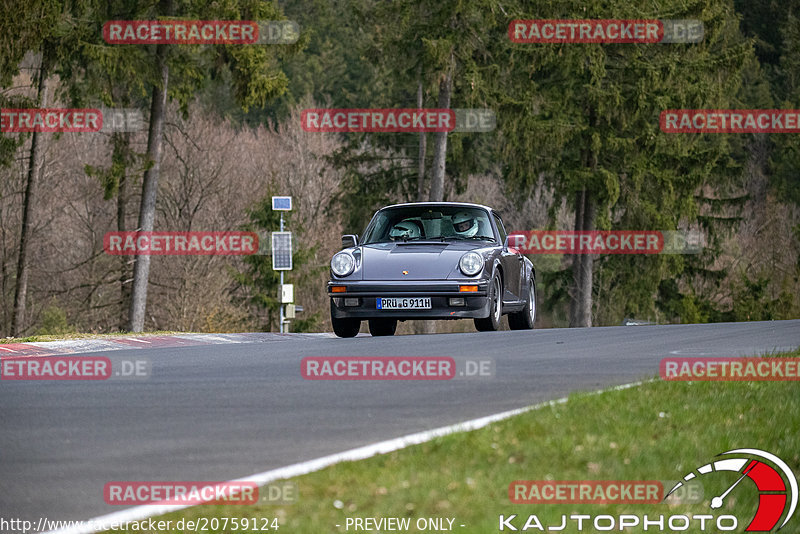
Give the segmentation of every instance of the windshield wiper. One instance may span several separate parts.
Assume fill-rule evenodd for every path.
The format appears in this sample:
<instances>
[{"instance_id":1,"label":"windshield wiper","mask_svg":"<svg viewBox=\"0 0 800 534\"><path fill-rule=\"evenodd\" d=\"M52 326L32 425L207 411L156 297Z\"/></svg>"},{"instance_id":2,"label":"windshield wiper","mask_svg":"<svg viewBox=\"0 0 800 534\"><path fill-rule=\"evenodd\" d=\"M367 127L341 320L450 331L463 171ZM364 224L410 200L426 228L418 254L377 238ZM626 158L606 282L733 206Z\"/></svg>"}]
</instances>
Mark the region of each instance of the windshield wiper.
<instances>
[{"instance_id":1,"label":"windshield wiper","mask_svg":"<svg viewBox=\"0 0 800 534\"><path fill-rule=\"evenodd\" d=\"M370 243L363 243L366 244L385 244L389 243L394 244L400 244L414 242L442 242L445 240L440 236L435 237L417 237L405 238L393 240L378 241Z\"/></svg>"},{"instance_id":2,"label":"windshield wiper","mask_svg":"<svg viewBox=\"0 0 800 534\"><path fill-rule=\"evenodd\" d=\"M444 238L440 236L436 237L416 237L404 239L400 241L394 241L394 243L417 242L433 242L435 243L440 242L444 242Z\"/></svg>"},{"instance_id":3,"label":"windshield wiper","mask_svg":"<svg viewBox=\"0 0 800 534\"><path fill-rule=\"evenodd\" d=\"M494 241L494 237L484 236L447 236L442 238L443 240L447 239L462 240L471 240Z\"/></svg>"}]
</instances>

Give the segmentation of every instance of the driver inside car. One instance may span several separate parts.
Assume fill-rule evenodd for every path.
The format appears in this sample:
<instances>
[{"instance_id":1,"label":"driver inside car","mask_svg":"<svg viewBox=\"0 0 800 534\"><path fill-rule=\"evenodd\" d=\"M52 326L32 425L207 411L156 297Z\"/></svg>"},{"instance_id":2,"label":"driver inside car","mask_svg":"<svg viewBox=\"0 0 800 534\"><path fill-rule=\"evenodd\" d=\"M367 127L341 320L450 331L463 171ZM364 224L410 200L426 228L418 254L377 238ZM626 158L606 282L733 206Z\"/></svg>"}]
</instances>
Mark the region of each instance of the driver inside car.
<instances>
[{"instance_id":1,"label":"driver inside car","mask_svg":"<svg viewBox=\"0 0 800 534\"><path fill-rule=\"evenodd\" d=\"M475 236L478 231L478 222L474 215L467 212L459 212L452 217L452 223L456 235L467 238Z\"/></svg>"},{"instance_id":2,"label":"driver inside car","mask_svg":"<svg viewBox=\"0 0 800 534\"><path fill-rule=\"evenodd\" d=\"M389 232L389 236L392 241L406 240L420 238L421 236L421 232L419 226L414 221L406 220L394 225Z\"/></svg>"}]
</instances>

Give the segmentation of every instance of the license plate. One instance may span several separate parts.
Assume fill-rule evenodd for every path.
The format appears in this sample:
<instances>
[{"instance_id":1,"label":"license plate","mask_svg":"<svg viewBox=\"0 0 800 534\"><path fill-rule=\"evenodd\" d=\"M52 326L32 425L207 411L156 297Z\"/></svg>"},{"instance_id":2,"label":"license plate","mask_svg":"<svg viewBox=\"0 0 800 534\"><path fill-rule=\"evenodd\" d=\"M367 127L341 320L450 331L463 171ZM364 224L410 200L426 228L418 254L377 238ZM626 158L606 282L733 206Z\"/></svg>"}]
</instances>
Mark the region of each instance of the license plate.
<instances>
[{"instance_id":1,"label":"license plate","mask_svg":"<svg viewBox=\"0 0 800 534\"><path fill-rule=\"evenodd\" d=\"M422 298L420 297L408 297L404 298L377 298L377 309L382 310L423 309L431 309L431 298L427 297Z\"/></svg>"}]
</instances>

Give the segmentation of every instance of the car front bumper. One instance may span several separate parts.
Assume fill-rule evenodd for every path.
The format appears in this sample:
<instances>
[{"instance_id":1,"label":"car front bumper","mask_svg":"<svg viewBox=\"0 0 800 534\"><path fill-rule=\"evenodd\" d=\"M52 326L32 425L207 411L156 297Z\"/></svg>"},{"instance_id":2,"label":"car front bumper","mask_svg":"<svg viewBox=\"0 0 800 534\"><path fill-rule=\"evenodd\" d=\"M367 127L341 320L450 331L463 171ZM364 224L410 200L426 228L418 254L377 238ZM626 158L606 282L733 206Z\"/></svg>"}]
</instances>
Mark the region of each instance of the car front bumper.
<instances>
[{"instance_id":1,"label":"car front bumper","mask_svg":"<svg viewBox=\"0 0 800 534\"><path fill-rule=\"evenodd\" d=\"M435 281L329 281L327 291L332 300L332 312L334 317L366 319L376 318L411 319L437 319L482 318L488 317L490 310L490 303L488 295L488 280L471 280ZM431 297L431 309L391 310L377 310L377 301L378 297ZM459 292L460 285L477 285L479 290L472 292ZM460 306L450 306L450 298L464 298L465 305ZM345 291L335 293L331 290L333 286L345 287ZM345 299L357 299L357 305L345 305Z\"/></svg>"}]
</instances>

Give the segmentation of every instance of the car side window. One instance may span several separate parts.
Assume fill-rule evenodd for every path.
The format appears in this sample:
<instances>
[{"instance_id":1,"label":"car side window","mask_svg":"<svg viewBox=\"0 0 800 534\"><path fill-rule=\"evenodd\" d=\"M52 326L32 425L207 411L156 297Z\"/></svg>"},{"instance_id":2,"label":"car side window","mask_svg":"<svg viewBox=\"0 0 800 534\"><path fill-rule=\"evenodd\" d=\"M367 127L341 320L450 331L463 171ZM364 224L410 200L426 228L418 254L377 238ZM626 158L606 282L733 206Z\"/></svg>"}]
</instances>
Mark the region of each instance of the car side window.
<instances>
[{"instance_id":1,"label":"car side window","mask_svg":"<svg viewBox=\"0 0 800 534\"><path fill-rule=\"evenodd\" d=\"M493 214L498 231L500 235L500 239L501 243L504 243L507 236L507 233L504 227L502 220L495 214Z\"/></svg>"}]
</instances>

